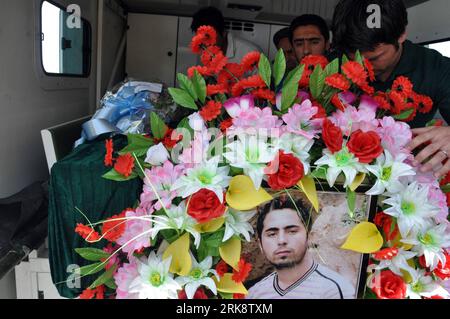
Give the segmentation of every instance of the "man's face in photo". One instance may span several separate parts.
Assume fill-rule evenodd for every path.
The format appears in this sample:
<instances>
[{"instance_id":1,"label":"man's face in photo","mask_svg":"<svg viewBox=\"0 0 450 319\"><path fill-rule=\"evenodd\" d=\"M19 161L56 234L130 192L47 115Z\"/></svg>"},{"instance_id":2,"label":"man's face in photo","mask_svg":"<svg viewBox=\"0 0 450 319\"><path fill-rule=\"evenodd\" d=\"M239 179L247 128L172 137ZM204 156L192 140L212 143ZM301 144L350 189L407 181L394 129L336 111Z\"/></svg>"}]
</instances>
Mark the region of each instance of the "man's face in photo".
<instances>
[{"instance_id":1,"label":"man's face in photo","mask_svg":"<svg viewBox=\"0 0 450 319\"><path fill-rule=\"evenodd\" d=\"M325 40L318 27L314 25L308 25L302 26L296 28L293 33L292 41L295 53L298 61L301 61L305 56L310 55L324 55L329 48L329 42Z\"/></svg>"},{"instance_id":2,"label":"man's face in photo","mask_svg":"<svg viewBox=\"0 0 450 319\"><path fill-rule=\"evenodd\" d=\"M303 223L297 212L291 209L272 210L265 218L260 240L260 247L268 260L276 269L291 268L302 262L307 250L307 232Z\"/></svg>"}]
</instances>

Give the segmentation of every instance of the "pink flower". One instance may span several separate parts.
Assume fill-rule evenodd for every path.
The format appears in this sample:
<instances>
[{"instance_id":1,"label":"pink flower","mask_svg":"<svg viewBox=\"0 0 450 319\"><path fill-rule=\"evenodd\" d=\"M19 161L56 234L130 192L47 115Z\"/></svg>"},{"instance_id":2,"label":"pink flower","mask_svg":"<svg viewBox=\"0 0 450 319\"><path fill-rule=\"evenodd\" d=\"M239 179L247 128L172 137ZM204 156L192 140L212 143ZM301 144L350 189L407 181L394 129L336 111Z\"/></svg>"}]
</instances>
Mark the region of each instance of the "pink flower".
<instances>
[{"instance_id":1,"label":"pink flower","mask_svg":"<svg viewBox=\"0 0 450 319\"><path fill-rule=\"evenodd\" d=\"M223 105L228 114L233 118L240 117L240 114L254 108L254 97L251 95L244 95L244 96L228 99Z\"/></svg>"},{"instance_id":2,"label":"pink flower","mask_svg":"<svg viewBox=\"0 0 450 319\"><path fill-rule=\"evenodd\" d=\"M412 133L410 129L409 125L403 122L399 122L395 121L392 117L385 117L379 121L380 127L376 131L381 138L383 148L387 149L394 157L402 153L410 154L410 152L406 151L405 148L410 142L412 139Z\"/></svg>"},{"instance_id":3,"label":"pink flower","mask_svg":"<svg viewBox=\"0 0 450 319\"><path fill-rule=\"evenodd\" d=\"M148 219L137 219L132 217L139 217L150 216L153 212L153 210L147 212L141 209L138 209L134 212L129 210L126 214L126 218L131 218L126 221L126 226L125 231L121 237L117 241L118 244L122 246L122 251L126 253L130 256L136 251L151 246L150 237L151 236L150 231L152 228L152 222ZM145 235L141 235L145 233Z\"/></svg>"},{"instance_id":4,"label":"pink flower","mask_svg":"<svg viewBox=\"0 0 450 319\"><path fill-rule=\"evenodd\" d=\"M161 200L166 208L170 207L172 200L177 196L176 192L170 190L172 185L183 173L183 167L179 165L175 167L170 161L166 161L162 166L155 166L150 170L146 169L146 175L155 188ZM140 197L141 203L141 207L145 209L149 209L157 197L146 177L144 179L143 192ZM155 209L158 210L162 208L161 202L157 201L154 204Z\"/></svg>"},{"instance_id":5,"label":"pink flower","mask_svg":"<svg viewBox=\"0 0 450 319\"><path fill-rule=\"evenodd\" d=\"M305 100L301 105L297 104L290 108L287 114L283 115L283 119L287 126L287 131L299 135L301 135L309 139L314 138L314 135L320 132L317 128L313 123L312 117L317 114L319 108L312 106L311 100Z\"/></svg>"},{"instance_id":6,"label":"pink flower","mask_svg":"<svg viewBox=\"0 0 450 319\"><path fill-rule=\"evenodd\" d=\"M446 196L439 187L430 187L429 189L428 198L431 203L436 206L439 207L439 212L435 217L436 222L439 223L447 223L448 211Z\"/></svg>"},{"instance_id":7,"label":"pink flower","mask_svg":"<svg viewBox=\"0 0 450 319\"><path fill-rule=\"evenodd\" d=\"M209 141L211 137L207 130L195 131L193 140L190 142L190 146L184 149L182 154L176 160L177 160L184 165L184 168L192 168L196 164L202 163L206 160L207 152L209 145Z\"/></svg>"},{"instance_id":8,"label":"pink flower","mask_svg":"<svg viewBox=\"0 0 450 319\"><path fill-rule=\"evenodd\" d=\"M378 120L376 120L376 104L370 97L366 96L362 96L360 104L358 108L355 107L348 104L344 111L338 110L332 115L331 120L336 126L340 127L344 134L344 135L348 136L355 131L360 130L364 132L375 131L378 127ZM349 101L353 101L353 96L348 96Z\"/></svg>"},{"instance_id":9,"label":"pink flower","mask_svg":"<svg viewBox=\"0 0 450 319\"><path fill-rule=\"evenodd\" d=\"M116 292L117 294L116 299L138 299L138 293L132 293L134 294L129 293L129 286L134 279L139 275L137 261L135 257L129 256L129 263L124 263L117 271L114 275L114 279L117 286Z\"/></svg>"},{"instance_id":10,"label":"pink flower","mask_svg":"<svg viewBox=\"0 0 450 319\"><path fill-rule=\"evenodd\" d=\"M232 130L230 130L230 134L232 134L232 131L238 130L238 131L242 130L246 131L247 130L269 129L278 128L282 125L282 121L278 119L278 117L272 114L272 110L268 107L261 109L257 107L254 107L249 109L241 111L238 117L233 119L233 123Z\"/></svg>"}]
</instances>

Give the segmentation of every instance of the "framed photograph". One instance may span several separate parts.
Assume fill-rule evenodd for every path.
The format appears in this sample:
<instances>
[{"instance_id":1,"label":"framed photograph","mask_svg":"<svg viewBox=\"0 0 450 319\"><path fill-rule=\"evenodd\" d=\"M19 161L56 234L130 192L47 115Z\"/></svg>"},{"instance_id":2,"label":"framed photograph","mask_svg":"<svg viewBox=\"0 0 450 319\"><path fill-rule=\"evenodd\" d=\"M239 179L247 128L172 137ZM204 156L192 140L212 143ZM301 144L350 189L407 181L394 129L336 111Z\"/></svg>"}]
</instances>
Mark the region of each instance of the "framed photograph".
<instances>
[{"instance_id":1,"label":"framed photograph","mask_svg":"<svg viewBox=\"0 0 450 319\"><path fill-rule=\"evenodd\" d=\"M248 299L355 299L363 297L366 279L366 270L369 256L340 248L344 243L353 227L358 223L372 220L376 212L377 197L365 195L365 190L362 186L356 193L356 202L353 214L349 213L346 192L342 189L322 189L318 191L319 209L317 213L302 192L290 192L288 197L284 194L261 206L252 221L255 232L251 242L244 245L243 251L248 260L253 264L253 269L245 284L249 292Z\"/></svg>"}]
</instances>

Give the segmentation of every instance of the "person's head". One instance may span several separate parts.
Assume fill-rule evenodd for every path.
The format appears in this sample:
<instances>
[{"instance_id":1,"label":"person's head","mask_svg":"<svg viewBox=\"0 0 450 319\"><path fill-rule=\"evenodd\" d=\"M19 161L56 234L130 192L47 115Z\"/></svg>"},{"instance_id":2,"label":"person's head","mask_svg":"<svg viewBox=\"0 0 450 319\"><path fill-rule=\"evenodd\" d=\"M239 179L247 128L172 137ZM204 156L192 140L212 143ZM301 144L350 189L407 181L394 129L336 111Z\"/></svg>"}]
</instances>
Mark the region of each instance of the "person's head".
<instances>
[{"instance_id":1,"label":"person's head","mask_svg":"<svg viewBox=\"0 0 450 319\"><path fill-rule=\"evenodd\" d=\"M290 40L290 29L289 27L285 27L276 32L273 37L273 42L277 50L282 49L285 57L286 61L287 70L290 70L294 69L297 64L297 60L291 43Z\"/></svg>"},{"instance_id":2,"label":"person's head","mask_svg":"<svg viewBox=\"0 0 450 319\"><path fill-rule=\"evenodd\" d=\"M408 24L407 10L402 0L341 0L335 8L332 25L333 39L333 46L342 53L348 54L351 58L358 49L373 65L375 73L378 77L384 77L390 74L397 64L400 58L403 44L406 39L406 28ZM378 8L380 13L379 17L376 16Z\"/></svg>"},{"instance_id":3,"label":"person's head","mask_svg":"<svg viewBox=\"0 0 450 319\"><path fill-rule=\"evenodd\" d=\"M212 26L216 30L217 34L217 45L221 46L226 35L224 18L220 10L214 7L210 6L208 7L204 7L200 9L193 15L193 19L191 25L191 29L194 34L200 26L207 25Z\"/></svg>"},{"instance_id":4,"label":"person's head","mask_svg":"<svg viewBox=\"0 0 450 319\"><path fill-rule=\"evenodd\" d=\"M309 213L300 200L293 202L288 198L277 198L264 206L259 213L256 227L257 231L260 248L268 260L277 270L294 267L302 262L306 254L308 246L308 234L311 228L311 222Z\"/></svg>"},{"instance_id":5,"label":"person's head","mask_svg":"<svg viewBox=\"0 0 450 319\"><path fill-rule=\"evenodd\" d=\"M330 34L328 26L325 20L321 16L310 14L305 14L296 18L291 22L290 29L290 39L292 44L298 61L300 62L302 58L308 55L324 55L330 47Z\"/></svg>"}]
</instances>

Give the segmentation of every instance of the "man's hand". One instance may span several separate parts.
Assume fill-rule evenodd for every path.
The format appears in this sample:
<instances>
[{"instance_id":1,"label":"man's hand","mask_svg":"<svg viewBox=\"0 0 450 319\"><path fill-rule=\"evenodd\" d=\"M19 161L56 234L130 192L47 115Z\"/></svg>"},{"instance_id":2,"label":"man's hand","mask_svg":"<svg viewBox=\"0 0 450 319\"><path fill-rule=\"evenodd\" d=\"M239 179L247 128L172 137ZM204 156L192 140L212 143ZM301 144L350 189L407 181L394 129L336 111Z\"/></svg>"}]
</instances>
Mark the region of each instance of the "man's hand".
<instances>
[{"instance_id":1,"label":"man's hand","mask_svg":"<svg viewBox=\"0 0 450 319\"><path fill-rule=\"evenodd\" d=\"M450 127L425 127L427 128L412 129L413 135L416 135L407 147L411 151L422 145L429 143L415 158L414 165L425 164L421 167L420 171L424 173L428 172L435 171L435 177L439 178L447 174L450 170L450 160L448 160L450 155ZM441 165L444 161L444 166Z\"/></svg>"}]
</instances>

